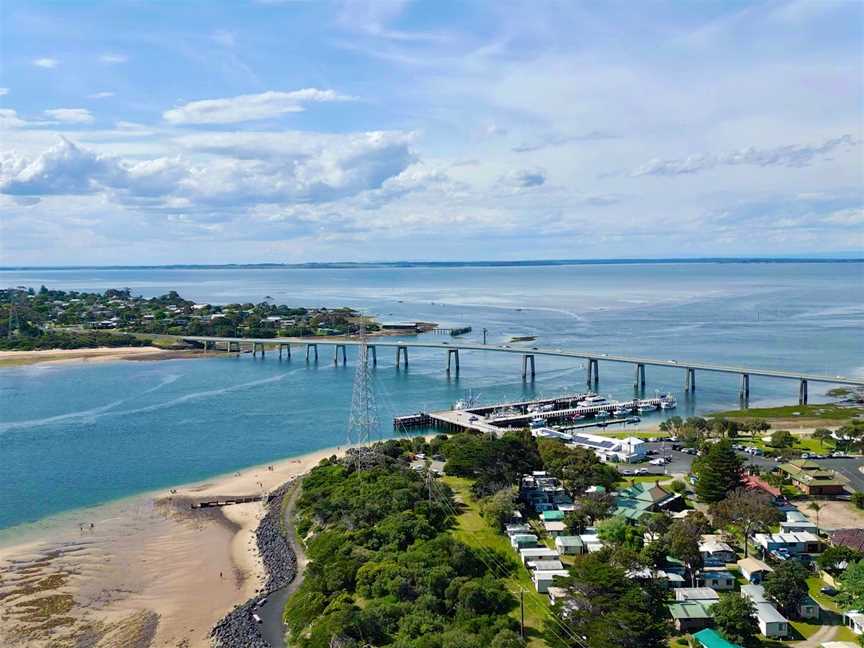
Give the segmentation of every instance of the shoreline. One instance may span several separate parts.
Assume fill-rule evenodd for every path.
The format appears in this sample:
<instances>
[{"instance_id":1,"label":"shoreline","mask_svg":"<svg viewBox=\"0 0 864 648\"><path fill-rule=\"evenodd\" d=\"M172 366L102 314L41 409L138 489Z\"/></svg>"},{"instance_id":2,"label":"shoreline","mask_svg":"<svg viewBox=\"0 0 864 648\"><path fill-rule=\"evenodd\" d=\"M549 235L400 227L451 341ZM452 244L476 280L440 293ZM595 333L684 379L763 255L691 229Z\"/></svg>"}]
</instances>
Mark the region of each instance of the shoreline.
<instances>
[{"instance_id":1,"label":"shoreline","mask_svg":"<svg viewBox=\"0 0 864 648\"><path fill-rule=\"evenodd\" d=\"M209 633L216 623L237 605L253 597L265 584L265 572L256 542L256 530L266 510L261 502L194 510L189 507L191 501L270 492L308 472L323 458L344 454L348 447L325 449L174 487L160 489L89 508L60 514L29 537L8 537L8 544L0 546L0 642L3 646L50 646L92 638L96 646L209 646ZM73 519L79 513L88 515L82 526Z\"/></svg>"},{"instance_id":2,"label":"shoreline","mask_svg":"<svg viewBox=\"0 0 864 648\"><path fill-rule=\"evenodd\" d=\"M200 350L165 349L154 346L143 347L105 347L74 349L54 349L23 351L0 351L0 368L9 368L39 364L45 364L52 365L74 363L97 363L122 360L149 361L186 358L204 357Z\"/></svg>"}]
</instances>

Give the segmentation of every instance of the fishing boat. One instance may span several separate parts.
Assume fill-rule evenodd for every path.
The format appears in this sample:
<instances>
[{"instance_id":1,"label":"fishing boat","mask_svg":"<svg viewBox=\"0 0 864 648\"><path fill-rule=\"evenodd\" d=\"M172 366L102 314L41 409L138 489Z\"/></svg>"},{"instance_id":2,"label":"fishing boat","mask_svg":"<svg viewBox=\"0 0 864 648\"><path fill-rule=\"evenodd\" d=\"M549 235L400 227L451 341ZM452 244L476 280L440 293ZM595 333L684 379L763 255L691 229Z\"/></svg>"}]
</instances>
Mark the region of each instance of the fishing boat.
<instances>
[{"instance_id":1,"label":"fishing boat","mask_svg":"<svg viewBox=\"0 0 864 648\"><path fill-rule=\"evenodd\" d=\"M674 398L669 397L661 399L660 405L661 409L665 410L674 409L677 407L677 403Z\"/></svg>"},{"instance_id":2,"label":"fishing boat","mask_svg":"<svg viewBox=\"0 0 864 648\"><path fill-rule=\"evenodd\" d=\"M641 402L638 407L638 411L641 413L656 411L658 409L657 405L645 402Z\"/></svg>"}]
</instances>

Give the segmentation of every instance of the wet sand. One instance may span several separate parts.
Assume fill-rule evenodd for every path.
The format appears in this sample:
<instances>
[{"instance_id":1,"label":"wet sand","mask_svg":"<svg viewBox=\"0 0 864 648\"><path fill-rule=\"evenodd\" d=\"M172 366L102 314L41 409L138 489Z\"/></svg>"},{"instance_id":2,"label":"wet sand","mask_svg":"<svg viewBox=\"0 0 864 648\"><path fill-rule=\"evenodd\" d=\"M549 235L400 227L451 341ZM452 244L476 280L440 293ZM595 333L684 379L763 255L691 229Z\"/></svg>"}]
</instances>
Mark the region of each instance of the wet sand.
<instances>
[{"instance_id":1,"label":"wet sand","mask_svg":"<svg viewBox=\"0 0 864 648\"><path fill-rule=\"evenodd\" d=\"M19 366L37 364L63 364L73 362L100 362L122 360L156 360L204 356L203 352L196 350L185 350L167 349L151 346L145 347L105 347L81 349L57 349L30 351L0 351L0 367Z\"/></svg>"},{"instance_id":2,"label":"wet sand","mask_svg":"<svg viewBox=\"0 0 864 648\"><path fill-rule=\"evenodd\" d=\"M328 449L264 466L248 468L237 473L76 512L79 521L70 516L25 541L0 548L0 645L7 647L52 647L83 645L103 647L207 646L209 630L224 614L253 595L262 586L264 574L253 535L263 512L263 505L258 502L192 511L190 505L194 500L262 494L308 471L322 459L345 449Z\"/></svg>"}]
</instances>

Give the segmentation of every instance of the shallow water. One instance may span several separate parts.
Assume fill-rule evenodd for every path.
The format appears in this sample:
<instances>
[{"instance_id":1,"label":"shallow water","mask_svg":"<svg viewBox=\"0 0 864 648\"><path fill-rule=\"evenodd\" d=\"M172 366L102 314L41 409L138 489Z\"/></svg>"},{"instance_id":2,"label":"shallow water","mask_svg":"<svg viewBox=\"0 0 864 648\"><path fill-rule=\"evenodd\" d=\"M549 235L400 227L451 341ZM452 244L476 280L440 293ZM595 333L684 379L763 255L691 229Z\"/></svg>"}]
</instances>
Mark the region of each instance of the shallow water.
<instances>
[{"instance_id":1,"label":"shallow water","mask_svg":"<svg viewBox=\"0 0 864 648\"><path fill-rule=\"evenodd\" d=\"M4 284L84 290L128 287L148 297L176 289L186 298L217 303L273 299L279 303L310 306L354 306L385 320L423 320L474 326L467 339L480 341L485 326L490 343L506 342L514 335L537 335L537 341L523 344L680 359L692 359L851 376L864 374L864 264L728 264L724 263L483 268L148 270L75 270L0 272ZM346 437L354 367L350 349L348 367L333 367L331 352L322 346L320 363L308 365L297 352L291 361L269 354L263 359L251 357L32 366L0 370L0 528L38 520L55 513L343 443ZM391 355L381 350L375 382L381 435L391 434L391 417L427 408L447 408L470 387L486 402L584 389L584 369L579 362L538 357L536 381L522 383L519 356L488 353L463 353L458 381L445 375L446 353L411 350L409 370L395 371ZM671 391L679 397L679 414L738 406L736 377L697 373L697 394L690 400L681 395L682 369L647 367L648 392ZM793 401L798 392L795 382L752 378L751 405ZM632 397L633 367L600 363L600 392L618 398ZM810 385L813 399L826 388Z\"/></svg>"}]
</instances>

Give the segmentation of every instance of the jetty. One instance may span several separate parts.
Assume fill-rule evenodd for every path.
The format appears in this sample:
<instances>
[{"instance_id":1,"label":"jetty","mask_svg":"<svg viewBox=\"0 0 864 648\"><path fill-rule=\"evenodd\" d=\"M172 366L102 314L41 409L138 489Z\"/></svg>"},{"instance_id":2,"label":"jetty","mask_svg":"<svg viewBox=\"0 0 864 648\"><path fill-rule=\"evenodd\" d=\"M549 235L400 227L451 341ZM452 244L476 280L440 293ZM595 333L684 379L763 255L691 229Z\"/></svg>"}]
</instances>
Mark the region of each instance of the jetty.
<instances>
[{"instance_id":1,"label":"jetty","mask_svg":"<svg viewBox=\"0 0 864 648\"><path fill-rule=\"evenodd\" d=\"M193 503L191 505L191 509L213 508L260 501L269 501L269 496L261 495L250 495L248 496L243 496L229 497Z\"/></svg>"}]
</instances>

